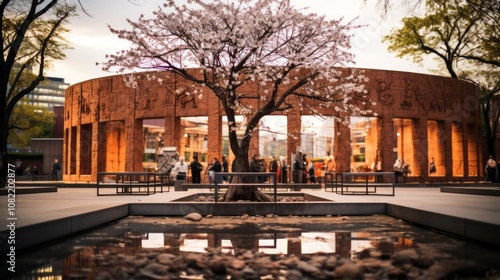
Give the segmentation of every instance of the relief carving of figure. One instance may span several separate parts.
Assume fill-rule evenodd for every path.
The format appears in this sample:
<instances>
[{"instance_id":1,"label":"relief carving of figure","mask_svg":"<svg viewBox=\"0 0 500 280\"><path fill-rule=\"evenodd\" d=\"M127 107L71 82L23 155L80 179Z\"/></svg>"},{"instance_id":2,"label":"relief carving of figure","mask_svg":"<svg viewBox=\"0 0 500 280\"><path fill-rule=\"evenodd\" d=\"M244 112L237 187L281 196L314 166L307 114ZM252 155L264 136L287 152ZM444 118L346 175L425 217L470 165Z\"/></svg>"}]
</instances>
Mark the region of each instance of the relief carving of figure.
<instances>
[{"instance_id":1,"label":"relief carving of figure","mask_svg":"<svg viewBox=\"0 0 500 280\"><path fill-rule=\"evenodd\" d=\"M142 84L138 83L139 93L137 94L138 100L136 106L137 108L142 109L150 110L153 109L157 99L158 99L158 93L156 90L152 90L152 91L144 87Z\"/></svg>"},{"instance_id":2,"label":"relief carving of figure","mask_svg":"<svg viewBox=\"0 0 500 280\"><path fill-rule=\"evenodd\" d=\"M405 93L404 100L401 104L401 107L406 108L411 108L413 105L411 101L412 97L415 95L416 95L417 90L413 83L409 79L405 79Z\"/></svg>"},{"instance_id":3,"label":"relief carving of figure","mask_svg":"<svg viewBox=\"0 0 500 280\"><path fill-rule=\"evenodd\" d=\"M86 115L90 114L91 111L89 101L81 94L78 98L78 102L80 106L80 110L81 114L85 114Z\"/></svg>"},{"instance_id":4,"label":"relief carving of figure","mask_svg":"<svg viewBox=\"0 0 500 280\"><path fill-rule=\"evenodd\" d=\"M180 105L182 110L183 109L186 109L186 106L190 103L192 103L191 107L194 108L198 108L197 104L196 103L195 95L193 94L186 94L185 91L176 96L177 101Z\"/></svg>"},{"instance_id":5,"label":"relief carving of figure","mask_svg":"<svg viewBox=\"0 0 500 280\"><path fill-rule=\"evenodd\" d=\"M430 101L430 111L433 112L442 112L444 108L444 103L441 99L441 98L436 95L431 95L433 96L433 100Z\"/></svg>"},{"instance_id":6,"label":"relief carving of figure","mask_svg":"<svg viewBox=\"0 0 500 280\"><path fill-rule=\"evenodd\" d=\"M386 82L379 78L374 79L376 80L378 84L377 85L378 101L383 104L391 106L395 102L392 94L390 91L391 84Z\"/></svg>"}]
</instances>

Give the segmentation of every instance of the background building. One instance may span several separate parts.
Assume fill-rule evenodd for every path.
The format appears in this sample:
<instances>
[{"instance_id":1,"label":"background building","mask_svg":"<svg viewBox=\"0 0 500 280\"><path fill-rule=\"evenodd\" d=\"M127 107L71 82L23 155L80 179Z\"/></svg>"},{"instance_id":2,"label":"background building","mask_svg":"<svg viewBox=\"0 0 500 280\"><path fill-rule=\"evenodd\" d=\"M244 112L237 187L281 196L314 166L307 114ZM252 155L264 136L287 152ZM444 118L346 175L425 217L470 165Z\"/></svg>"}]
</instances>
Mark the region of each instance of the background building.
<instances>
[{"instance_id":1,"label":"background building","mask_svg":"<svg viewBox=\"0 0 500 280\"><path fill-rule=\"evenodd\" d=\"M19 101L18 106L25 104L42 107L54 113L54 126L51 138L31 138L31 147L28 149L8 149L12 162L19 158L23 161L25 168L29 166L32 170L35 166L40 175L51 175L51 164L55 158L62 160L62 146L64 126L64 119L65 91L70 85L65 82L64 78L52 77L46 77L32 92ZM46 176L39 176L40 179L46 179Z\"/></svg>"},{"instance_id":2,"label":"background building","mask_svg":"<svg viewBox=\"0 0 500 280\"><path fill-rule=\"evenodd\" d=\"M51 110L56 106L64 106L65 100L65 91L69 86L69 84L65 82L64 78L52 77L47 77L31 92L33 93L28 94L21 100L19 104L28 104L42 107L46 109Z\"/></svg>"}]
</instances>

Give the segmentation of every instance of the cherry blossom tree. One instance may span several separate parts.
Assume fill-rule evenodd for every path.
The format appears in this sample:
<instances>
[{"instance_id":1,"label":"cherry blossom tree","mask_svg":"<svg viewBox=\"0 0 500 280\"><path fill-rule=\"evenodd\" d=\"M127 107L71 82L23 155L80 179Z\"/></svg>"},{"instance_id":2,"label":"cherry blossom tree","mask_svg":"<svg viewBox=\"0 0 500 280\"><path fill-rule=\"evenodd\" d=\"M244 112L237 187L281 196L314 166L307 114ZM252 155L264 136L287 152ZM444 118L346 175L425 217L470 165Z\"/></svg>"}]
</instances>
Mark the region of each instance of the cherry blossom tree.
<instances>
[{"instance_id":1,"label":"cherry blossom tree","mask_svg":"<svg viewBox=\"0 0 500 280\"><path fill-rule=\"evenodd\" d=\"M350 51L351 30L358 27L351 22L344 23L343 19L333 20L295 8L290 4L290 0L248 0L228 1L188 0L187 5L179 5L170 0L156 11L150 20L142 16L136 21L128 20L131 30L117 30L110 27L111 31L119 37L132 43L130 48L107 56L108 61L103 64L104 71L133 72L151 70L167 70L203 87L202 91L187 93L183 91L178 94L214 94L220 101L227 117L230 147L235 156L238 170L250 171L248 153L253 131L257 129L259 122L264 116L289 110L296 104L313 113L318 113L315 108L330 108L338 121L347 123L347 116L367 114L369 104L357 105L351 100L356 96L367 96L363 83L367 81L363 74L352 69L347 72L341 67L353 62L353 55ZM225 201L245 199L256 201L270 201L257 188L230 186L224 197ZM256 94L249 94L247 84L257 82L263 89ZM241 128L236 120L237 115L246 116L245 127ZM245 133L241 139L236 138L238 129L244 129ZM259 108L248 105L259 97Z\"/></svg>"}]
</instances>

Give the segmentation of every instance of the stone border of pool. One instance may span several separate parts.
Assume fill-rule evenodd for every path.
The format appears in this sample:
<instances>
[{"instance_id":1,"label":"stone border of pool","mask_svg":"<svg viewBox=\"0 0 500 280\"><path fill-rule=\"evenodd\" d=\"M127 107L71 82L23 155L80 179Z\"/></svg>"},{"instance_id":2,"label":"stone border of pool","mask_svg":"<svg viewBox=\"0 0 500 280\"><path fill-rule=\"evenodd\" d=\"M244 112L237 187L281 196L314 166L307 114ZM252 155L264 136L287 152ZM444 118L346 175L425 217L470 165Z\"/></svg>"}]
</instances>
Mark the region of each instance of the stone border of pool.
<instances>
[{"instance_id":1,"label":"stone border of pool","mask_svg":"<svg viewBox=\"0 0 500 280\"><path fill-rule=\"evenodd\" d=\"M16 250L21 250L47 242L52 241L132 215L138 216L183 216L187 213L197 212L203 215L211 214L215 216L237 216L245 214L254 215L266 215L271 213L281 216L295 215L299 216L352 215L362 215L385 214L400 219L478 242L500 246L498 235L500 231L500 225L492 224L413 208L389 203L351 203L318 201L318 202L288 202L272 203L252 202L208 203L171 202L165 203L128 203L44 222L25 226L15 229ZM1 243L1 253L9 253L9 247L6 242ZM0 232L0 236L3 240L7 240L10 229Z\"/></svg>"}]
</instances>

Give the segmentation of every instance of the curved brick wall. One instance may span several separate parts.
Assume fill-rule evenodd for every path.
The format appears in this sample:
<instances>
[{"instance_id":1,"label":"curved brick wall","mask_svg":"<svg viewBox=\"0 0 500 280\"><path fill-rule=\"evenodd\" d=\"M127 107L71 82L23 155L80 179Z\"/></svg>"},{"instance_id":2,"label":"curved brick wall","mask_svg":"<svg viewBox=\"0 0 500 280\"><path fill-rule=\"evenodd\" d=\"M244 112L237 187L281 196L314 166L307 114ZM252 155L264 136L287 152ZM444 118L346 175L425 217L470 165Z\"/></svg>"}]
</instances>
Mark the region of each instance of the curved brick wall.
<instances>
[{"instance_id":1,"label":"curved brick wall","mask_svg":"<svg viewBox=\"0 0 500 280\"><path fill-rule=\"evenodd\" d=\"M155 75L165 75L163 85L144 79L139 80L136 88L125 87L123 75L98 78L75 84L66 89L64 151L64 179L73 181L95 181L97 171L142 171L143 139L142 119L161 118L165 119L165 146L176 146L181 150L180 139L182 135L180 118L191 116L208 116L208 158L221 155L221 120L222 110L217 99L211 94L205 93L201 99L192 95L174 95L191 85L179 77L160 72ZM412 73L366 69L365 74L369 79L367 86L370 100L376 101L376 105L370 107L377 113L368 139L375 139L371 149L376 151L383 160L383 171L392 171L393 160L399 152L394 149L405 145L405 157L410 159L415 174L408 180L421 182L434 181L458 181L476 179L482 174L480 159L481 144L479 107L476 87L469 83L449 78ZM337 125L335 129L335 155L338 171L348 170L352 160L348 127ZM300 114L308 114L293 108L288 113L288 133L300 133ZM439 172L434 176L428 176L428 164L431 156L435 158ZM289 137L287 144L289 153L295 151L301 140ZM318 108L324 115L330 115L332 110ZM255 140L250 152L259 150ZM355 97L352 101L360 104L364 101ZM405 137L393 137L397 132ZM254 90L249 86L248 92Z\"/></svg>"}]
</instances>

